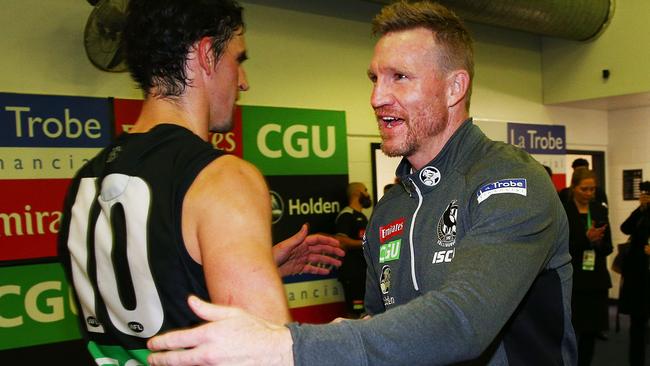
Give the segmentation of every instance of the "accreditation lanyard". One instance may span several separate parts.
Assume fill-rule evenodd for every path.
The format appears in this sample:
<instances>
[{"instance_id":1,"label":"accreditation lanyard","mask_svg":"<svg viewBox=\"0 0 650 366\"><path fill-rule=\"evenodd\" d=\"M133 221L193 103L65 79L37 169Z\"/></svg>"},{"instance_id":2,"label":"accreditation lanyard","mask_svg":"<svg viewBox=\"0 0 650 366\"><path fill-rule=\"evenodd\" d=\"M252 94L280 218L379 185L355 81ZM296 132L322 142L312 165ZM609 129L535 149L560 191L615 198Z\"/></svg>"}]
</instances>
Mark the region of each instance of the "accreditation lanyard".
<instances>
[{"instance_id":1,"label":"accreditation lanyard","mask_svg":"<svg viewBox=\"0 0 650 366\"><path fill-rule=\"evenodd\" d=\"M594 249L587 249L583 251L582 270L587 271L594 271L596 254ZM588 208L586 224L585 224L587 232L591 226L591 216L590 209Z\"/></svg>"}]
</instances>

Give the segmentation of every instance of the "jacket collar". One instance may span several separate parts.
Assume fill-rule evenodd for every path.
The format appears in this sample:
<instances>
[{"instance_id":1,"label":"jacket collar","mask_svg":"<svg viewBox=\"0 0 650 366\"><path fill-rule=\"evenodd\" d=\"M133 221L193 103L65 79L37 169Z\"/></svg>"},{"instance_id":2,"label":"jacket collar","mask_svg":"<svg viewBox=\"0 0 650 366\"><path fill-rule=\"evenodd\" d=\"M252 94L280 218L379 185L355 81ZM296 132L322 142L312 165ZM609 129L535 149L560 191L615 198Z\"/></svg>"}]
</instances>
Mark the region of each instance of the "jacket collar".
<instances>
[{"instance_id":1,"label":"jacket collar","mask_svg":"<svg viewBox=\"0 0 650 366\"><path fill-rule=\"evenodd\" d=\"M414 170L405 156L397 167L396 173L405 189L410 195L414 190L413 184L424 194L437 188L441 182L463 163L467 161L465 158L481 138L485 138L485 136L478 127L474 125L472 119L470 118L463 122L461 126L457 129L436 157L419 170Z\"/></svg>"}]
</instances>

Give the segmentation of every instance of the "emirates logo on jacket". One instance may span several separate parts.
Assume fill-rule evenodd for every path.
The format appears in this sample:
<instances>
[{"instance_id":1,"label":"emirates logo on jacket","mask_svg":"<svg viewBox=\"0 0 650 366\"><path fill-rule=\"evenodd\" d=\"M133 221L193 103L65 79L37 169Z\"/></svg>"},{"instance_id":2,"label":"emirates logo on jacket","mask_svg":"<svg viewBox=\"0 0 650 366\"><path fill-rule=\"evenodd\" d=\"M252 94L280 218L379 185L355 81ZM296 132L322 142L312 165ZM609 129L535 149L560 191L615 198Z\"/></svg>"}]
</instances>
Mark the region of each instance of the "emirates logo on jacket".
<instances>
[{"instance_id":1,"label":"emirates logo on jacket","mask_svg":"<svg viewBox=\"0 0 650 366\"><path fill-rule=\"evenodd\" d=\"M380 242L383 243L388 239L402 234L404 229L404 224L405 218L400 218L384 226L380 226L379 231L380 238Z\"/></svg>"}]
</instances>

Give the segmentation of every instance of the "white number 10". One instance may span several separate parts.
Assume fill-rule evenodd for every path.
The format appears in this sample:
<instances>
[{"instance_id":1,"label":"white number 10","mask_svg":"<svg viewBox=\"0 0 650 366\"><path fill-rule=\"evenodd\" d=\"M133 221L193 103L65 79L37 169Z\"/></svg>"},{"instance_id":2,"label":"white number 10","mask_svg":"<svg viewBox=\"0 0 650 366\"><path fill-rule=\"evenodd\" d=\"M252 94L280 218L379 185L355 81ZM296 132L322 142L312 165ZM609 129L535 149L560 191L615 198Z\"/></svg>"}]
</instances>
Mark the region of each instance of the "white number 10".
<instances>
[{"instance_id":1,"label":"white number 10","mask_svg":"<svg viewBox=\"0 0 650 366\"><path fill-rule=\"evenodd\" d=\"M93 234L95 245L94 252L96 267L97 287L106 306L111 323L122 333L147 339L159 331L163 323L163 308L151 272L148 259L148 223L151 195L149 187L141 178L118 174L110 174L104 178L98 200L101 209L95 225L89 222L90 209L96 196L96 178L82 178L79 187L72 210L68 241L68 247L72 257L72 273L74 285L79 299L88 332L104 333L103 325L98 322L96 315L96 295L88 275L88 255L92 249L87 240L89 228L95 228ZM126 231L126 250L136 302L135 308L131 310L125 308L120 298L117 286L117 278L112 257L114 235L111 225L111 208L118 203L123 207Z\"/></svg>"}]
</instances>

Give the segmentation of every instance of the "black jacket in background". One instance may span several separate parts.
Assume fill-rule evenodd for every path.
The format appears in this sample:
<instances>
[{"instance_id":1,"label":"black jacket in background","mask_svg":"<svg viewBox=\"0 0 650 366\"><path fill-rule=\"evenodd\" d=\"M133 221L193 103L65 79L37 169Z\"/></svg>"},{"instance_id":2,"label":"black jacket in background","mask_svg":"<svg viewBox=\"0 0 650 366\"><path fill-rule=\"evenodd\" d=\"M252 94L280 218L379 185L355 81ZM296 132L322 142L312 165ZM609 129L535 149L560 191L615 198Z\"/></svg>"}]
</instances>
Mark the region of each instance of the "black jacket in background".
<instances>
[{"instance_id":1,"label":"black jacket in background","mask_svg":"<svg viewBox=\"0 0 650 366\"><path fill-rule=\"evenodd\" d=\"M632 314L648 314L648 310L650 306L650 287L648 263L648 256L644 253L644 248L648 243L648 239L650 236L650 210L643 211L637 207L623 223L620 228L624 234L630 235L630 246L623 262L622 269L622 273L623 279L619 299L619 309L621 313Z\"/></svg>"},{"instance_id":2,"label":"black jacket in background","mask_svg":"<svg viewBox=\"0 0 650 366\"><path fill-rule=\"evenodd\" d=\"M588 239L586 233L586 227L573 200L569 200L563 203L566 211L569 224L570 236L569 234L570 251L574 271L573 276L573 284L574 292L579 291L585 291L601 289L607 289L611 287L611 281L607 266L606 258L613 250L607 208L600 203L595 201L590 202L590 209L592 221L599 223L607 223L607 228L600 245L593 245ZM596 257L595 266L593 271L584 271L582 267L583 251L589 249L594 249L596 253Z\"/></svg>"}]
</instances>

